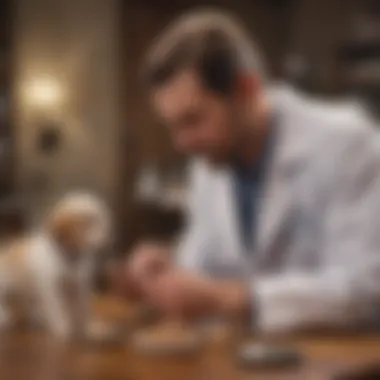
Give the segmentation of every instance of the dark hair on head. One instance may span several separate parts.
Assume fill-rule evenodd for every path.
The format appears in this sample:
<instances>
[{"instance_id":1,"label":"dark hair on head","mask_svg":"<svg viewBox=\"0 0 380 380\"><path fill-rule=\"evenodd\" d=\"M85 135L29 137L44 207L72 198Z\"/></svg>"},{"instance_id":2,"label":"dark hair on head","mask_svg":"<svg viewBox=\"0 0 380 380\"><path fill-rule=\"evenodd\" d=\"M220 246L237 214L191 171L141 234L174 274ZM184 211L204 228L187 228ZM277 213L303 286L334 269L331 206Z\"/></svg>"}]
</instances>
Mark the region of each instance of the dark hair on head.
<instances>
[{"instance_id":1,"label":"dark hair on head","mask_svg":"<svg viewBox=\"0 0 380 380\"><path fill-rule=\"evenodd\" d=\"M155 88L164 84L182 69L193 69L198 73L204 85L211 90L224 95L230 94L234 89L236 76L239 71L243 70L257 73L259 76L263 76L261 56L254 42L236 20L231 15L215 10L199 10L184 15L170 24L167 28L158 38L148 52L144 65L143 72L144 81L149 88Z\"/></svg>"}]
</instances>

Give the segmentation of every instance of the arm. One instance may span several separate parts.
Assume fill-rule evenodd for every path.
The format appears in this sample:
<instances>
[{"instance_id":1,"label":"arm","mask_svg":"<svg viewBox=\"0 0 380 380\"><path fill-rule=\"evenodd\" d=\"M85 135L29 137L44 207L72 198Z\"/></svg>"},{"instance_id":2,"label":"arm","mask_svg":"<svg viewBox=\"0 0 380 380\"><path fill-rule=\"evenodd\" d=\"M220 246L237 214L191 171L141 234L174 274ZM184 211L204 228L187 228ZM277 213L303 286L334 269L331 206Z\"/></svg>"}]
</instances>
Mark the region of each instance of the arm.
<instances>
[{"instance_id":1,"label":"arm","mask_svg":"<svg viewBox=\"0 0 380 380\"><path fill-rule=\"evenodd\" d=\"M207 215L209 190L207 184L209 176L205 167L200 163L195 163L191 168L189 179L190 179L187 203L187 227L183 235L177 248L177 263L182 272L179 277L189 284L189 293L197 294L198 299L204 301L202 306L197 305L195 309L199 308L201 314L222 314L239 321L245 322L251 317L251 295L250 291L245 284L234 280L216 279L209 276L210 271L206 263L208 254L215 250L214 246L215 242L212 238L209 228L209 222L205 216ZM178 298L186 300L181 293ZM186 276L191 277L186 281Z\"/></svg>"},{"instance_id":2,"label":"arm","mask_svg":"<svg viewBox=\"0 0 380 380\"><path fill-rule=\"evenodd\" d=\"M321 243L318 252L322 259L322 264L319 270L312 272L296 271L275 275L265 275L253 278L249 286L242 283L221 281L208 278L208 283L199 285L198 279L182 280L184 276L177 276L177 286L167 287L171 293L178 293L176 302L180 305L187 298L177 289L188 288L187 292L207 300L206 304L212 306L216 312L227 314L242 320L249 318L253 326L265 331L351 326L368 321L373 310L380 309L378 305L380 298L380 281L377 276L380 271L380 234L377 230L380 213L380 148L378 136L364 129L357 136L347 135L343 150L328 165L336 164L332 176L327 193L331 196L324 220L325 234L325 241ZM190 227L180 249L179 260L180 265L194 272L202 269L202 257L207 254L208 245L207 226L202 224L199 199L200 193L190 210ZM171 294L169 298L176 298Z\"/></svg>"},{"instance_id":3,"label":"arm","mask_svg":"<svg viewBox=\"0 0 380 380\"><path fill-rule=\"evenodd\" d=\"M253 279L250 290L257 311L256 320L257 326L264 331L285 330L299 328L340 327L350 326L367 322L375 312L380 316L379 302L380 298L380 234L378 230L380 223L380 147L377 134L364 130L351 138L346 147L337 158L331 189L331 197L325 219L325 243L321 244L323 265L318 272L306 273L300 272L269 276Z\"/></svg>"},{"instance_id":4,"label":"arm","mask_svg":"<svg viewBox=\"0 0 380 380\"><path fill-rule=\"evenodd\" d=\"M207 174L205 174L205 168L202 163L195 162L190 168L186 207L186 225L183 233L176 248L176 263L182 268L193 272L197 272L201 271L202 265L201 261L209 249L210 241L208 223L204 216L207 209L207 204L203 193L207 192L207 186L205 186Z\"/></svg>"}]
</instances>

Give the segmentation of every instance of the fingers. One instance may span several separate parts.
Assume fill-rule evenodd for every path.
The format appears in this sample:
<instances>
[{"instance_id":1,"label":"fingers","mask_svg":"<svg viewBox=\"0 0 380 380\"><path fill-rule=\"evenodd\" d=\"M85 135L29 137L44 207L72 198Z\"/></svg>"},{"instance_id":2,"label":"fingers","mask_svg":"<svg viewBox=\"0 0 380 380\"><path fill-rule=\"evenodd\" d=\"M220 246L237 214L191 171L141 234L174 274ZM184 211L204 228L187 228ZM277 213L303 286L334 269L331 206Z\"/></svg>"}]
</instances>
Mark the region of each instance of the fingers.
<instances>
[{"instance_id":1,"label":"fingers","mask_svg":"<svg viewBox=\"0 0 380 380\"><path fill-rule=\"evenodd\" d=\"M128 259L107 264L106 270L108 281L114 293L127 298L135 300L142 298L142 289L156 276L166 270L170 265L169 254L167 249L160 245L152 243L140 243L131 253Z\"/></svg>"},{"instance_id":2,"label":"fingers","mask_svg":"<svg viewBox=\"0 0 380 380\"><path fill-rule=\"evenodd\" d=\"M213 287L207 279L182 272L176 268L172 267L163 272L154 276L149 277L143 280L141 284L141 288L146 298L156 307L169 316L179 317L183 319L195 317L202 314L207 313L213 309Z\"/></svg>"},{"instance_id":3,"label":"fingers","mask_svg":"<svg viewBox=\"0 0 380 380\"><path fill-rule=\"evenodd\" d=\"M182 296L181 284L177 281L177 277L173 269L169 269L164 272L158 273L152 276L142 279L141 284L141 289L146 299L155 307L168 316L176 317L182 314L182 303L187 301Z\"/></svg>"},{"instance_id":4,"label":"fingers","mask_svg":"<svg viewBox=\"0 0 380 380\"><path fill-rule=\"evenodd\" d=\"M143 243L138 246L133 252L130 258L128 265L129 269L129 273L133 276L136 281L140 281L141 279L146 277L153 276L163 271L168 267L170 263L168 250L162 246L155 244L147 243Z\"/></svg>"},{"instance_id":5,"label":"fingers","mask_svg":"<svg viewBox=\"0 0 380 380\"><path fill-rule=\"evenodd\" d=\"M141 298L141 293L139 288L133 279L133 278L129 272L129 270L126 260L122 261L119 261L109 264L106 269L108 281L112 293L118 296L126 298L130 300L137 300Z\"/></svg>"}]
</instances>

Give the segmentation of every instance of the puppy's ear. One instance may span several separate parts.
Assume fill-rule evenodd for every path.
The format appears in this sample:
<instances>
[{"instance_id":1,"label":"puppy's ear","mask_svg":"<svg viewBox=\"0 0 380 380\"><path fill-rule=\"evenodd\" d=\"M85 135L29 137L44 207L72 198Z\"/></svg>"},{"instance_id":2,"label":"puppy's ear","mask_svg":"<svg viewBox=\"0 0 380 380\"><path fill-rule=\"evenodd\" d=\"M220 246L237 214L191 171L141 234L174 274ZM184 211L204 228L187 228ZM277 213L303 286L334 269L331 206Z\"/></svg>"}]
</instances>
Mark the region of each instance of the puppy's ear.
<instances>
[{"instance_id":1,"label":"puppy's ear","mask_svg":"<svg viewBox=\"0 0 380 380\"><path fill-rule=\"evenodd\" d=\"M81 247L84 236L84 224L78 216L72 215L60 214L53 216L50 222L50 230L54 238L62 245L67 248L72 249L77 249Z\"/></svg>"}]
</instances>

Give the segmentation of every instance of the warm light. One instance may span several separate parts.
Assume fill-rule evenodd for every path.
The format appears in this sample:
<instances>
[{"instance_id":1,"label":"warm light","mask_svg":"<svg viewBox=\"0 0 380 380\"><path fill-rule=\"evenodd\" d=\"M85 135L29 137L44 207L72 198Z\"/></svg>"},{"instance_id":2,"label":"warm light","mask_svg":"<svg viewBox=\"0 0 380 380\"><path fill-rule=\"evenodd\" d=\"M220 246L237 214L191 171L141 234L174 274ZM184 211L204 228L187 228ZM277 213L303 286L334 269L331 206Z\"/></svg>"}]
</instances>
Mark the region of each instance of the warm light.
<instances>
[{"instance_id":1,"label":"warm light","mask_svg":"<svg viewBox=\"0 0 380 380\"><path fill-rule=\"evenodd\" d=\"M32 81L26 86L25 90L26 99L29 104L37 108L45 109L49 109L54 108L61 104L63 96L61 87L58 82L53 79L49 78L40 78Z\"/></svg>"}]
</instances>

